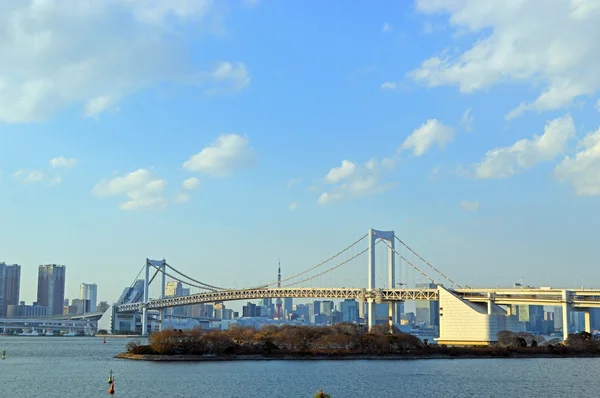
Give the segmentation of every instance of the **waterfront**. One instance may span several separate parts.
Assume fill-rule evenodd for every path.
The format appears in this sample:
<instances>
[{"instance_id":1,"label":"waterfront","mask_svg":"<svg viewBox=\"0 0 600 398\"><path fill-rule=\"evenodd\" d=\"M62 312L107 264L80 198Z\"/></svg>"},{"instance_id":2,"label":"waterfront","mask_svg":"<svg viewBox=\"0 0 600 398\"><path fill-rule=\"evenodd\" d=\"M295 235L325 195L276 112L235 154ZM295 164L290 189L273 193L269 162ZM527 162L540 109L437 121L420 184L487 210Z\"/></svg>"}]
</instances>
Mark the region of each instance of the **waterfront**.
<instances>
[{"instance_id":1,"label":"waterfront","mask_svg":"<svg viewBox=\"0 0 600 398\"><path fill-rule=\"evenodd\" d=\"M191 363L160 363L120 360L112 358L122 351L128 339L108 339L106 344L99 338L20 337L0 337L0 349L7 349L7 359L0 362L0 397L103 397L108 395L107 373L112 369L115 376L116 396L173 397L311 397L321 387L333 397L396 397L400 395L442 394L449 397L486 396L490 397L521 396L560 397L564 396L593 397L598 395L596 381L600 376L600 359L590 358L568 359L473 359L394 361L258 361Z\"/></svg>"}]
</instances>

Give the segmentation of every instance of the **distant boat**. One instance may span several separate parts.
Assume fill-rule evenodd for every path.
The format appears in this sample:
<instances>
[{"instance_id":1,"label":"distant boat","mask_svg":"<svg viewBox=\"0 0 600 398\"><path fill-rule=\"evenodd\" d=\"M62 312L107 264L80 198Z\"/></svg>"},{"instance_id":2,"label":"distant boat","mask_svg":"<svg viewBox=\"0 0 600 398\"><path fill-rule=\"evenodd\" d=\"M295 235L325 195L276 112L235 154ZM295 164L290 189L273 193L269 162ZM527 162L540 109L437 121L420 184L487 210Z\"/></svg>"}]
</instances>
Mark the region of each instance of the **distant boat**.
<instances>
[{"instance_id":1,"label":"distant boat","mask_svg":"<svg viewBox=\"0 0 600 398\"><path fill-rule=\"evenodd\" d=\"M63 336L68 337L72 337L77 336L76 332L74 331L69 331L69 332L63 335Z\"/></svg>"},{"instance_id":2,"label":"distant boat","mask_svg":"<svg viewBox=\"0 0 600 398\"><path fill-rule=\"evenodd\" d=\"M30 329L32 330L29 332L25 330L21 333L20 332L19 336L37 336L41 335L34 329Z\"/></svg>"},{"instance_id":3,"label":"distant boat","mask_svg":"<svg viewBox=\"0 0 600 398\"><path fill-rule=\"evenodd\" d=\"M46 333L44 334L47 336L54 336L54 334L52 330L51 329L47 329Z\"/></svg>"}]
</instances>

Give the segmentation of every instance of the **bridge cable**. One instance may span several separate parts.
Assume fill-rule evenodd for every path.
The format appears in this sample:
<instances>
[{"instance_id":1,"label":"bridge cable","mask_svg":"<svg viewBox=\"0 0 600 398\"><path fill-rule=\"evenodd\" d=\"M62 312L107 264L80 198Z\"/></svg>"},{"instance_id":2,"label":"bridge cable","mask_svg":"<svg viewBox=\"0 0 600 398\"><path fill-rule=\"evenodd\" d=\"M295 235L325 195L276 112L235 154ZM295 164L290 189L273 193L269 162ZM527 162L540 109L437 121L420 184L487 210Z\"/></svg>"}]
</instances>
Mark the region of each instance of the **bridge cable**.
<instances>
[{"instance_id":1,"label":"bridge cable","mask_svg":"<svg viewBox=\"0 0 600 398\"><path fill-rule=\"evenodd\" d=\"M452 283L460 288L461 287L458 283L451 279L443 273L433 266L426 260L422 257L398 237L394 236L397 241L414 254L431 268L446 279Z\"/></svg>"},{"instance_id":2,"label":"bridge cable","mask_svg":"<svg viewBox=\"0 0 600 398\"><path fill-rule=\"evenodd\" d=\"M209 288L202 286L197 285L193 283L188 282L180 279L177 277L170 274L166 272L164 272L165 275L173 279L173 280L178 281L188 286L194 287L199 289L213 291L211 292L215 292L218 290L210 288Z\"/></svg>"},{"instance_id":3,"label":"bridge cable","mask_svg":"<svg viewBox=\"0 0 600 398\"><path fill-rule=\"evenodd\" d=\"M144 269L145 265L140 269L140 270L137 275L134 279L130 286L130 288L132 288Z\"/></svg>"},{"instance_id":4,"label":"bridge cable","mask_svg":"<svg viewBox=\"0 0 600 398\"><path fill-rule=\"evenodd\" d=\"M372 232L377 236L395 253L403 260L407 263L422 275L433 283L437 285L439 284L433 279L427 275L417 267L411 262L399 253L396 249L392 247L390 243L382 238L375 232Z\"/></svg>"},{"instance_id":5,"label":"bridge cable","mask_svg":"<svg viewBox=\"0 0 600 398\"><path fill-rule=\"evenodd\" d=\"M178 274L200 285L206 286L208 288L218 290L232 290L226 288L218 287L201 282L194 279L184 274L176 269L165 262L165 265L169 268L174 271Z\"/></svg>"},{"instance_id":6,"label":"bridge cable","mask_svg":"<svg viewBox=\"0 0 600 398\"><path fill-rule=\"evenodd\" d=\"M281 287L290 287L316 278L324 274L332 271L347 263L363 254L369 250L368 248L367 248L352 257L333 267L322 272L321 273L305 279L283 286Z\"/></svg>"},{"instance_id":7,"label":"bridge cable","mask_svg":"<svg viewBox=\"0 0 600 398\"><path fill-rule=\"evenodd\" d=\"M304 271L283 279L279 282L285 282L307 273L323 265L342 254L353 247L364 239L369 234L366 234L344 249L326 260ZM279 281L275 281L270 283L261 285L255 288L265 288L272 285L276 285ZM255 289L251 288L247 290ZM300 283L297 282L293 284Z\"/></svg>"}]
</instances>

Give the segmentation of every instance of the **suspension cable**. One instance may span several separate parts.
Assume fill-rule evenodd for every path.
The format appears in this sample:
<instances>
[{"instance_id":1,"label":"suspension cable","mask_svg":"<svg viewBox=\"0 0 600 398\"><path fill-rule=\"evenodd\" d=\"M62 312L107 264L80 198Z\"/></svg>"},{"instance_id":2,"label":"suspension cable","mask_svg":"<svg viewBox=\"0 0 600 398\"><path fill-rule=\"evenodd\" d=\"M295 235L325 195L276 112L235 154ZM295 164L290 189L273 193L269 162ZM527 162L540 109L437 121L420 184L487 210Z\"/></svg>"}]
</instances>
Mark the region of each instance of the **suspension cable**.
<instances>
[{"instance_id":1,"label":"suspension cable","mask_svg":"<svg viewBox=\"0 0 600 398\"><path fill-rule=\"evenodd\" d=\"M135 283L138 279L145 267L145 266L146 265L142 266L136 277L135 277L130 286L131 289L133 287Z\"/></svg>"},{"instance_id":2,"label":"suspension cable","mask_svg":"<svg viewBox=\"0 0 600 398\"><path fill-rule=\"evenodd\" d=\"M218 287L201 282L194 279L184 274L171 266L167 263L165 261L165 265L169 268L174 271L178 274L200 285L206 286L207 288L217 290L231 290L224 288Z\"/></svg>"},{"instance_id":3,"label":"suspension cable","mask_svg":"<svg viewBox=\"0 0 600 398\"><path fill-rule=\"evenodd\" d=\"M326 260L304 271L283 279L280 281L276 281L266 284L261 285L261 287L267 287L272 285L276 285L279 282L283 282L288 281L295 278L307 273L327 263L333 259L337 257L353 247L363 240L369 234L366 234L344 249Z\"/></svg>"},{"instance_id":4,"label":"suspension cable","mask_svg":"<svg viewBox=\"0 0 600 398\"><path fill-rule=\"evenodd\" d=\"M390 243L382 238L375 232L372 232L376 235L381 238L382 241L395 253L402 259L422 275L433 283L437 285L438 283L433 279L427 275L417 267L411 262L399 253L396 249L392 247Z\"/></svg>"},{"instance_id":5,"label":"suspension cable","mask_svg":"<svg viewBox=\"0 0 600 398\"><path fill-rule=\"evenodd\" d=\"M455 285L460 288L461 286L456 282L447 276L432 265L422 257L404 242L399 238L395 236L395 239L406 248L411 252L414 254L431 268L447 280L454 284Z\"/></svg>"},{"instance_id":6,"label":"suspension cable","mask_svg":"<svg viewBox=\"0 0 600 398\"><path fill-rule=\"evenodd\" d=\"M364 249L364 250L350 258L337 265L318 274L308 278L289 284L282 287L289 287L297 285L303 282L305 282L316 278L324 274L332 271L347 263L363 254L369 250L368 248Z\"/></svg>"}]
</instances>

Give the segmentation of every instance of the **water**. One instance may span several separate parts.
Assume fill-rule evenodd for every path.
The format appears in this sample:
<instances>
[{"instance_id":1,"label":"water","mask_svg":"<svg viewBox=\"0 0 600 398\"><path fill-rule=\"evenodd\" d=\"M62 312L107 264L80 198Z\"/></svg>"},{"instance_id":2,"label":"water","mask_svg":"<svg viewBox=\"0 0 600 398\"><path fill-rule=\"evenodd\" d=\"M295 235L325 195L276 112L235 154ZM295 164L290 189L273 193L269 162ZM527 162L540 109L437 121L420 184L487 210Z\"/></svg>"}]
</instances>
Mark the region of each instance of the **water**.
<instances>
[{"instance_id":1,"label":"water","mask_svg":"<svg viewBox=\"0 0 600 398\"><path fill-rule=\"evenodd\" d=\"M382 397L417 396L431 394L448 397L597 397L600 374L600 359L591 358L571 359L481 359L380 361L259 361L184 363L163 363L143 362L113 359L114 355L124 350L127 339L108 339L104 345L101 338L33 337L14 337L0 336L0 349L7 349L7 359L0 362L0 397L107 397L109 385L107 381L110 368L115 374L116 397L237 397L242 398L265 397L311 397L321 387L333 397Z\"/></svg>"}]
</instances>

